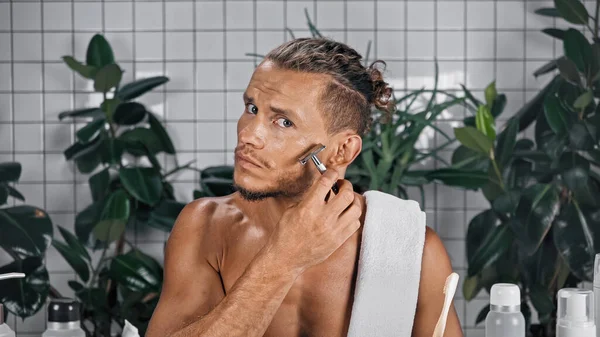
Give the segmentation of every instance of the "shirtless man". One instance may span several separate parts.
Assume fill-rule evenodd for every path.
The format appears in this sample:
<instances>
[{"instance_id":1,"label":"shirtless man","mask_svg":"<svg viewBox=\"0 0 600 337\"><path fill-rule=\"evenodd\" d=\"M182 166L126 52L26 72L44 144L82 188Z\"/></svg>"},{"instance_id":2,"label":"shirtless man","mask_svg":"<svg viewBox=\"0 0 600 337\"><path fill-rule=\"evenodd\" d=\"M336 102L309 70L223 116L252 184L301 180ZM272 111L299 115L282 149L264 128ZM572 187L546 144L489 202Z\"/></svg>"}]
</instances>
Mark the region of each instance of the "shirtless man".
<instances>
[{"instance_id":1,"label":"shirtless man","mask_svg":"<svg viewBox=\"0 0 600 337\"><path fill-rule=\"evenodd\" d=\"M146 337L283 337L306 336L340 337L347 335L350 319L365 210L364 196L354 192L350 181L343 179L345 170L363 149L361 137L368 129L373 104L385 112L394 103L389 101L390 90L377 67L364 68L357 52L343 44L324 39L298 39L284 44L269 53L255 71L243 96L245 107L239 119L234 178L237 192L225 197L198 199L187 205L179 216L168 240L165 256L165 274L163 290L147 332ZM427 227L426 233L413 329L412 337L431 337L443 304L442 291L446 277L453 271L448 255L439 237ZM328 169L322 176L311 162L304 167L297 161L312 146L319 143L327 146L318 156ZM451 307L445 337L462 337L462 332L456 311ZM327 195L336 180L339 185L339 193Z\"/></svg>"}]
</instances>

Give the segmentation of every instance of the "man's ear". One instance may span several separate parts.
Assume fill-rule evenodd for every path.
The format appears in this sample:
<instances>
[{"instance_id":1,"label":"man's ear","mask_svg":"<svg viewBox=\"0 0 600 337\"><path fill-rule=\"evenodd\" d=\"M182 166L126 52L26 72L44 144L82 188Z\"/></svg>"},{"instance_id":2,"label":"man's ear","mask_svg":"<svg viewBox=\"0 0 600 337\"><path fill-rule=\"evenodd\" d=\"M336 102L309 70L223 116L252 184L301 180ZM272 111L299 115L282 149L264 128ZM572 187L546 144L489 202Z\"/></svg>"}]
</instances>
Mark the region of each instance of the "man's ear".
<instances>
[{"instance_id":1,"label":"man's ear","mask_svg":"<svg viewBox=\"0 0 600 337\"><path fill-rule=\"evenodd\" d=\"M356 158L360 153L362 149L362 141L361 137L354 133L348 133L340 136L335 152L332 155L329 160L328 166L335 168L342 167L344 168L350 165Z\"/></svg>"}]
</instances>

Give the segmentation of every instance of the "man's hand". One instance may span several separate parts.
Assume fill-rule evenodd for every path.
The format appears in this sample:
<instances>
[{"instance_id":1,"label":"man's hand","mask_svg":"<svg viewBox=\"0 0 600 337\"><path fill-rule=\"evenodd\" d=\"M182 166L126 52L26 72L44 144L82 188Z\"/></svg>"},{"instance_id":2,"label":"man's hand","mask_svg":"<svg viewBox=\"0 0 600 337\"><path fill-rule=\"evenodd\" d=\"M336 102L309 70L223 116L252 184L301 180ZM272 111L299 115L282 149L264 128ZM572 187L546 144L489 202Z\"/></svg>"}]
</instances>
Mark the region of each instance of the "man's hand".
<instances>
[{"instance_id":1,"label":"man's hand","mask_svg":"<svg viewBox=\"0 0 600 337\"><path fill-rule=\"evenodd\" d=\"M339 174L334 170L328 170L313 183L313 184L302 201L285 211L267 245L277 253L273 254L278 257L279 265L288 270L297 270L301 272L312 266L320 263L326 259L360 228L361 224L360 219L362 211L359 200L355 195L351 183L347 180L337 180ZM336 180L338 182L339 190L338 194L331 194L329 199L325 201L327 194Z\"/></svg>"}]
</instances>

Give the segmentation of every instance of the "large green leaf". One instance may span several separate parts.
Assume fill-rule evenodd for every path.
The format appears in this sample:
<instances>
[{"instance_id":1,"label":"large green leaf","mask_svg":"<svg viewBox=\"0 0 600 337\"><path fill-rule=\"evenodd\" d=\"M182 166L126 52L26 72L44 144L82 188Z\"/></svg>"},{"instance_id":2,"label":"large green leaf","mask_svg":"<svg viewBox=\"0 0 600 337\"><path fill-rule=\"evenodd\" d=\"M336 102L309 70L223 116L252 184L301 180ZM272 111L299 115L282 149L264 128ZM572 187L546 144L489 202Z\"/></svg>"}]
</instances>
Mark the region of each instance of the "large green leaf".
<instances>
[{"instance_id":1,"label":"large green leaf","mask_svg":"<svg viewBox=\"0 0 600 337\"><path fill-rule=\"evenodd\" d=\"M560 165L561 175L565 184L574 194L575 198L580 204L593 206L597 206L597 201L600 197L600 193L594 181L590 177L590 163L585 158L574 152L565 152L560 158Z\"/></svg>"},{"instance_id":2,"label":"large green leaf","mask_svg":"<svg viewBox=\"0 0 600 337\"><path fill-rule=\"evenodd\" d=\"M512 229L516 236L525 255L531 255L535 253L546 236L551 227L554 220L560 209L560 202L558 190L553 184L536 184L524 190L515 214L510 224Z\"/></svg>"},{"instance_id":3,"label":"large green leaf","mask_svg":"<svg viewBox=\"0 0 600 337\"><path fill-rule=\"evenodd\" d=\"M550 127L544 114L542 114L536 121L534 133L537 146L552 159L559 158L561 154L564 150L568 140L566 135L559 136L558 137Z\"/></svg>"},{"instance_id":4,"label":"large green leaf","mask_svg":"<svg viewBox=\"0 0 600 337\"><path fill-rule=\"evenodd\" d=\"M500 133L495 153L496 153L496 159L499 164L502 168L506 166L512 157L518 131L518 121L513 119L508 122L505 130Z\"/></svg>"},{"instance_id":5,"label":"large green leaf","mask_svg":"<svg viewBox=\"0 0 600 337\"><path fill-rule=\"evenodd\" d=\"M147 148L150 153L155 154L163 151L163 145L157 134L151 129L143 127L138 127L125 131L119 136L119 140L123 141L126 151L131 154L137 156L145 155L144 147Z\"/></svg>"},{"instance_id":6,"label":"large green leaf","mask_svg":"<svg viewBox=\"0 0 600 337\"><path fill-rule=\"evenodd\" d=\"M123 285L133 291L147 293L160 292L162 284L162 269L156 261L150 257L137 250L116 257L112 260L109 273L116 282Z\"/></svg>"},{"instance_id":7,"label":"large green leaf","mask_svg":"<svg viewBox=\"0 0 600 337\"><path fill-rule=\"evenodd\" d=\"M5 162L0 164L0 182L14 182L18 181L21 175L22 171L22 167L20 163L16 162Z\"/></svg>"},{"instance_id":8,"label":"large green leaf","mask_svg":"<svg viewBox=\"0 0 600 337\"><path fill-rule=\"evenodd\" d=\"M56 249L84 282L87 282L89 279L89 266L79 254L73 249L67 245L59 241L53 240L52 244Z\"/></svg>"},{"instance_id":9,"label":"large green leaf","mask_svg":"<svg viewBox=\"0 0 600 337\"><path fill-rule=\"evenodd\" d=\"M593 103L593 94L591 90L587 90L576 99L573 103L573 107L577 109L585 109L592 101Z\"/></svg>"},{"instance_id":10,"label":"large green leaf","mask_svg":"<svg viewBox=\"0 0 600 337\"><path fill-rule=\"evenodd\" d=\"M459 142L463 145L473 150L488 156L491 150L493 146L492 141L477 129L472 127L468 127L454 128L455 137L459 140Z\"/></svg>"},{"instance_id":11,"label":"large green leaf","mask_svg":"<svg viewBox=\"0 0 600 337\"><path fill-rule=\"evenodd\" d=\"M494 230L494 229L500 225L500 221L492 210L488 209L479 213L472 218L468 225L466 239L466 245L467 261L473 261L475 254L481 247L483 243Z\"/></svg>"},{"instance_id":12,"label":"large green leaf","mask_svg":"<svg viewBox=\"0 0 600 337\"><path fill-rule=\"evenodd\" d=\"M123 72L117 64L108 64L97 71L95 75L94 82L94 90L97 92L101 92L105 93L118 86L122 78Z\"/></svg>"},{"instance_id":13,"label":"large green leaf","mask_svg":"<svg viewBox=\"0 0 600 337\"><path fill-rule=\"evenodd\" d=\"M493 81L485 88L484 92L485 100L488 107L490 109L496 99L498 94L495 81Z\"/></svg>"},{"instance_id":14,"label":"large green leaf","mask_svg":"<svg viewBox=\"0 0 600 337\"><path fill-rule=\"evenodd\" d=\"M117 107L113 117L113 121L117 124L122 125L134 125L142 121L146 115L147 112L145 106L139 103L135 102L126 102L121 104Z\"/></svg>"},{"instance_id":15,"label":"large green leaf","mask_svg":"<svg viewBox=\"0 0 600 337\"><path fill-rule=\"evenodd\" d=\"M97 201L105 197L107 194L110 183L110 179L109 168L105 168L91 176L88 180L89 186L93 201Z\"/></svg>"},{"instance_id":16,"label":"large green leaf","mask_svg":"<svg viewBox=\"0 0 600 337\"><path fill-rule=\"evenodd\" d=\"M578 0L554 0L555 6L561 17L567 21L574 24L587 24L589 17L588 13L584 5Z\"/></svg>"},{"instance_id":17,"label":"large green leaf","mask_svg":"<svg viewBox=\"0 0 600 337\"><path fill-rule=\"evenodd\" d=\"M71 56L63 56L62 58L63 60L70 69L76 72L83 77L87 79L93 79L96 69L94 66L85 65L82 63L78 61Z\"/></svg>"},{"instance_id":18,"label":"large green leaf","mask_svg":"<svg viewBox=\"0 0 600 337\"><path fill-rule=\"evenodd\" d=\"M156 76L158 77L153 77L139 80L129 83L121 87L117 95L120 99L124 101L128 101L136 98L169 81L169 78L164 76Z\"/></svg>"},{"instance_id":19,"label":"large green leaf","mask_svg":"<svg viewBox=\"0 0 600 337\"><path fill-rule=\"evenodd\" d=\"M451 159L451 163L453 168L469 170L474 170L487 172L488 167L490 163L490 159L480 153L470 149L460 144L454 151Z\"/></svg>"},{"instance_id":20,"label":"large green leaf","mask_svg":"<svg viewBox=\"0 0 600 337\"><path fill-rule=\"evenodd\" d=\"M573 122L573 117L570 112L565 109L561 103L561 99L555 94L548 94L544 102L544 111L547 122L551 129L558 135L562 135L566 133L570 128Z\"/></svg>"},{"instance_id":21,"label":"large green leaf","mask_svg":"<svg viewBox=\"0 0 600 337\"><path fill-rule=\"evenodd\" d=\"M560 13L559 12L556 8L540 8L536 10L533 12L539 15L553 17L561 17Z\"/></svg>"},{"instance_id":22,"label":"large green leaf","mask_svg":"<svg viewBox=\"0 0 600 337\"><path fill-rule=\"evenodd\" d=\"M542 317L545 317L551 313L555 309L553 299L554 294L547 289L538 284L532 284L529 290L529 297L533 305L537 311L539 316L542 321Z\"/></svg>"},{"instance_id":23,"label":"large green leaf","mask_svg":"<svg viewBox=\"0 0 600 337\"><path fill-rule=\"evenodd\" d=\"M562 40L564 39L565 30L561 29L551 28L545 28L547 29L543 29L542 32L552 37Z\"/></svg>"},{"instance_id":24,"label":"large green leaf","mask_svg":"<svg viewBox=\"0 0 600 337\"><path fill-rule=\"evenodd\" d=\"M97 119L89 123L77 131L76 134L77 137L81 143L86 143L90 141L96 137L98 133L105 125L105 121L102 117L101 119Z\"/></svg>"},{"instance_id":25,"label":"large green leaf","mask_svg":"<svg viewBox=\"0 0 600 337\"><path fill-rule=\"evenodd\" d=\"M482 133L490 139L490 141L494 142L496 138L496 134L494 122L494 118L492 116L488 106L484 105L480 105L478 109L476 116L476 128Z\"/></svg>"},{"instance_id":26,"label":"large green leaf","mask_svg":"<svg viewBox=\"0 0 600 337\"><path fill-rule=\"evenodd\" d=\"M75 235L66 229L62 227L57 225L59 231L67 244L75 253L83 258L88 261L91 261L91 258L87 250L84 246Z\"/></svg>"},{"instance_id":27,"label":"large green leaf","mask_svg":"<svg viewBox=\"0 0 600 337\"><path fill-rule=\"evenodd\" d=\"M541 90L537 94L518 110L512 118L519 120L519 132L527 128L537 119L538 115L541 110L543 113L543 105L546 94L552 89L553 89L555 84L560 77L561 76L557 75Z\"/></svg>"},{"instance_id":28,"label":"large green leaf","mask_svg":"<svg viewBox=\"0 0 600 337\"><path fill-rule=\"evenodd\" d=\"M492 203L492 207L496 212L508 214L513 214L516 210L520 200L521 195L520 191L515 189L502 194L495 198Z\"/></svg>"},{"instance_id":29,"label":"large green leaf","mask_svg":"<svg viewBox=\"0 0 600 337\"><path fill-rule=\"evenodd\" d=\"M10 185L6 185L10 196L14 197L15 198L24 202L25 201L25 197L17 190L11 186Z\"/></svg>"},{"instance_id":30,"label":"large green leaf","mask_svg":"<svg viewBox=\"0 0 600 337\"><path fill-rule=\"evenodd\" d=\"M41 256L50 244L53 236L53 228L52 223L46 212L36 207L25 205L8 208L0 209L0 241L0 246L6 250L14 252L22 256Z\"/></svg>"},{"instance_id":31,"label":"large green leaf","mask_svg":"<svg viewBox=\"0 0 600 337\"><path fill-rule=\"evenodd\" d=\"M481 187L488 182L488 174L483 171L479 171L451 168L444 168L432 171L425 175L427 179L444 183L444 185L461 187L475 190Z\"/></svg>"},{"instance_id":32,"label":"large green leaf","mask_svg":"<svg viewBox=\"0 0 600 337\"><path fill-rule=\"evenodd\" d=\"M160 174L156 172L153 168L132 167L130 168L121 168L119 171L119 176L124 187L131 195L140 201L150 205L155 205L160 199L162 192L162 182Z\"/></svg>"},{"instance_id":33,"label":"large green leaf","mask_svg":"<svg viewBox=\"0 0 600 337\"><path fill-rule=\"evenodd\" d=\"M569 59L573 61L579 71L589 77L589 72L592 66L592 64L598 61L593 59L593 53L591 45L585 36L578 30L571 28L569 28L565 34L565 38L563 41L563 45L565 56Z\"/></svg>"},{"instance_id":34,"label":"large green leaf","mask_svg":"<svg viewBox=\"0 0 600 337\"><path fill-rule=\"evenodd\" d=\"M105 137L99 136L93 140L84 144L85 143L77 142L70 146L63 152L66 160L76 159L87 154L95 152L101 145L102 141Z\"/></svg>"},{"instance_id":35,"label":"large green leaf","mask_svg":"<svg viewBox=\"0 0 600 337\"><path fill-rule=\"evenodd\" d=\"M592 281L594 265L595 247L599 241L594 242L592 238L600 236L600 214L597 210L593 211L583 211L577 207L574 203L570 203L563 206L560 213L555 219L553 227L553 236L556 247L571 271L577 278L587 281Z\"/></svg>"},{"instance_id":36,"label":"large green leaf","mask_svg":"<svg viewBox=\"0 0 600 337\"><path fill-rule=\"evenodd\" d=\"M499 94L495 99L492 106L491 111L491 115L496 119L501 115L505 108L507 103L507 98L505 94Z\"/></svg>"},{"instance_id":37,"label":"large green leaf","mask_svg":"<svg viewBox=\"0 0 600 337\"><path fill-rule=\"evenodd\" d=\"M150 125L150 129L155 133L162 144L162 147L165 152L169 154L175 154L175 149L173 144L167 132L164 128L160 122L152 113L148 113L148 120Z\"/></svg>"},{"instance_id":38,"label":"large green leaf","mask_svg":"<svg viewBox=\"0 0 600 337\"><path fill-rule=\"evenodd\" d=\"M81 108L83 109L79 109L70 111L66 111L59 113L58 117L60 121L61 120L67 117L81 117L98 118L104 116L104 112L99 108Z\"/></svg>"},{"instance_id":39,"label":"large green leaf","mask_svg":"<svg viewBox=\"0 0 600 337\"><path fill-rule=\"evenodd\" d=\"M15 315L24 319L33 315L42 309L47 299L50 287L49 276L41 257L29 257L22 260L17 260L7 265L0 267L0 274L17 272L26 274L25 278L19 279L11 279L3 280L0 289L0 301L8 311Z\"/></svg>"},{"instance_id":40,"label":"large green leaf","mask_svg":"<svg viewBox=\"0 0 600 337\"><path fill-rule=\"evenodd\" d=\"M87 246L90 247L94 247L98 246L99 241L92 234L94 228L100 220L101 215L105 204L105 200L101 199L90 204L82 211L77 214L75 220L75 233L79 240Z\"/></svg>"},{"instance_id":41,"label":"large green leaf","mask_svg":"<svg viewBox=\"0 0 600 337\"><path fill-rule=\"evenodd\" d=\"M469 277L473 276L477 274L486 267L491 265L499 259L505 252L509 250L512 244L513 238L512 234L509 228L506 224L502 224L502 225L494 227L492 231L485 239L477 250L473 255L473 258L469 261L468 272Z\"/></svg>"},{"instance_id":42,"label":"large green leaf","mask_svg":"<svg viewBox=\"0 0 600 337\"><path fill-rule=\"evenodd\" d=\"M502 176L499 177L493 165L488 166L487 176L488 178L488 183L482 186L482 191L486 199L491 202L493 201L504 192L505 188L503 183L504 177Z\"/></svg>"},{"instance_id":43,"label":"large green leaf","mask_svg":"<svg viewBox=\"0 0 600 337\"><path fill-rule=\"evenodd\" d=\"M0 182L0 205L4 205L6 203L9 196L9 193L8 186L6 183Z\"/></svg>"},{"instance_id":44,"label":"large green leaf","mask_svg":"<svg viewBox=\"0 0 600 337\"><path fill-rule=\"evenodd\" d=\"M149 218L147 224L155 228L170 232L178 216L181 211L185 206L185 204L178 202L174 200L163 199L149 214Z\"/></svg>"},{"instance_id":45,"label":"large green leaf","mask_svg":"<svg viewBox=\"0 0 600 337\"><path fill-rule=\"evenodd\" d=\"M538 77L542 75L544 75L553 71L558 68L557 60L551 60L534 71L533 75L537 78Z\"/></svg>"},{"instance_id":46,"label":"large green leaf","mask_svg":"<svg viewBox=\"0 0 600 337\"><path fill-rule=\"evenodd\" d=\"M600 125L595 125L588 122L589 121L578 121L572 124L571 128L568 131L568 136L570 145L574 148L580 150L586 150L588 151L594 149L597 143L596 139L597 129Z\"/></svg>"},{"instance_id":47,"label":"large green leaf","mask_svg":"<svg viewBox=\"0 0 600 337\"><path fill-rule=\"evenodd\" d=\"M581 77L576 65L573 61L565 57L562 57L557 60L557 64L560 74L566 81L570 83L578 86L582 86Z\"/></svg>"},{"instance_id":48,"label":"large green leaf","mask_svg":"<svg viewBox=\"0 0 600 337\"><path fill-rule=\"evenodd\" d=\"M86 57L86 61L87 65L95 67L99 69L107 65L115 63L114 56L112 49L109 43L103 36L99 34L95 34L90 41L87 48Z\"/></svg>"},{"instance_id":49,"label":"large green leaf","mask_svg":"<svg viewBox=\"0 0 600 337\"><path fill-rule=\"evenodd\" d=\"M129 218L130 212L130 201L126 192L122 189L118 189L111 194L108 199L100 217L100 220L93 230L94 235L101 241L110 243L118 239L125 229L125 226Z\"/></svg>"}]
</instances>

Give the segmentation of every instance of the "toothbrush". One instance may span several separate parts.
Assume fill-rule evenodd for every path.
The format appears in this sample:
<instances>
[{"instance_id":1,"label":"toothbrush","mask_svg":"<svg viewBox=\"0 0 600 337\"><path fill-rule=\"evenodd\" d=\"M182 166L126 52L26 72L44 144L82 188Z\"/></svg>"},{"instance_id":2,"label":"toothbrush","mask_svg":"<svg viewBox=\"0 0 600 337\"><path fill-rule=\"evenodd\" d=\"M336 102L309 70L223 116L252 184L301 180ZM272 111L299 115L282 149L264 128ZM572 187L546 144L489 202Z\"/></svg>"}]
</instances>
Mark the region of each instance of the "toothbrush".
<instances>
[{"instance_id":1,"label":"toothbrush","mask_svg":"<svg viewBox=\"0 0 600 337\"><path fill-rule=\"evenodd\" d=\"M12 272L14 273L0 274L0 280L8 279L13 278L22 278L26 276L24 273L20 273Z\"/></svg>"},{"instance_id":2,"label":"toothbrush","mask_svg":"<svg viewBox=\"0 0 600 337\"><path fill-rule=\"evenodd\" d=\"M458 274L454 272L447 277L443 291L445 295L444 304L440 316L436 325L433 333L433 337L443 337L446 325L446 322L450 307L457 288L459 278Z\"/></svg>"}]
</instances>

